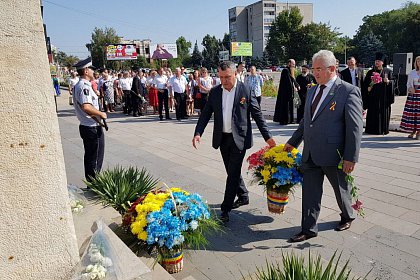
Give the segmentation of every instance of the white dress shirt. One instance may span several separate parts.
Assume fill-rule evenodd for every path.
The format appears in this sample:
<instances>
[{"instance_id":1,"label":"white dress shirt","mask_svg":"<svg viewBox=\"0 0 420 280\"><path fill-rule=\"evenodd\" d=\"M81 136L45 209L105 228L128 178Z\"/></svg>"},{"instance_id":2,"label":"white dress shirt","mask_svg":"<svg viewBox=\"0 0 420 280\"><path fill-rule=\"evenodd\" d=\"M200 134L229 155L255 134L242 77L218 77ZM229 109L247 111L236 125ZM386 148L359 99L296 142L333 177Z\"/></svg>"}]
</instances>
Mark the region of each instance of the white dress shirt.
<instances>
[{"instance_id":1,"label":"white dress shirt","mask_svg":"<svg viewBox=\"0 0 420 280\"><path fill-rule=\"evenodd\" d=\"M130 84L130 79L128 78L121 78L119 84L122 90L131 90L132 84L131 82Z\"/></svg>"},{"instance_id":2,"label":"white dress shirt","mask_svg":"<svg viewBox=\"0 0 420 280\"><path fill-rule=\"evenodd\" d=\"M320 100L317 106L313 116L312 119L313 121L313 119L317 113L321 105L325 99L327 95L328 95L331 88L335 82L337 78L337 76L335 76L324 85L326 86L324 89ZM320 85L319 85L316 90L314 97L311 103L312 104L320 90Z\"/></svg>"},{"instance_id":3,"label":"white dress shirt","mask_svg":"<svg viewBox=\"0 0 420 280\"><path fill-rule=\"evenodd\" d=\"M168 80L167 76L165 75L159 76L161 75L156 75L154 79L153 84L155 84L158 90L159 89L165 89L167 88L166 84Z\"/></svg>"},{"instance_id":4,"label":"white dress shirt","mask_svg":"<svg viewBox=\"0 0 420 280\"><path fill-rule=\"evenodd\" d=\"M169 83L173 91L177 93L184 93L186 89L187 84L188 84L186 79L185 77L181 75L179 78L176 76L172 76L169 81Z\"/></svg>"},{"instance_id":5,"label":"white dress shirt","mask_svg":"<svg viewBox=\"0 0 420 280\"><path fill-rule=\"evenodd\" d=\"M229 91L223 87L221 88L223 89L222 94L222 105L223 125L223 132L226 133L232 133L232 121L233 107L236 89L237 83L237 81L235 81L234 87Z\"/></svg>"},{"instance_id":6,"label":"white dress shirt","mask_svg":"<svg viewBox=\"0 0 420 280\"><path fill-rule=\"evenodd\" d=\"M350 71L351 76L352 80L352 84L355 86L357 86L356 77L356 69L349 69Z\"/></svg>"}]
</instances>

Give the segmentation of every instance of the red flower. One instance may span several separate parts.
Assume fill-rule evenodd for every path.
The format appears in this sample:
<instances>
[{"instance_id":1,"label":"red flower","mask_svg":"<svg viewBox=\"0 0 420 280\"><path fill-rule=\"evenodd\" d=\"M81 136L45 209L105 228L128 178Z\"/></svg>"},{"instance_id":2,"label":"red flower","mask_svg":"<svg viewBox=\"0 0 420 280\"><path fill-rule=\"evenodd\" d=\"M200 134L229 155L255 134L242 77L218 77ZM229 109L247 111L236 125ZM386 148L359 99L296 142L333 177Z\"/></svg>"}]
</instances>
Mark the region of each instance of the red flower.
<instances>
[{"instance_id":1,"label":"red flower","mask_svg":"<svg viewBox=\"0 0 420 280\"><path fill-rule=\"evenodd\" d=\"M363 204L360 200L356 200L355 204L352 205L352 208L357 211L359 212L360 211L363 209Z\"/></svg>"},{"instance_id":2,"label":"red flower","mask_svg":"<svg viewBox=\"0 0 420 280\"><path fill-rule=\"evenodd\" d=\"M247 158L247 162L249 163L248 170L264 165L264 162L262 157L265 152L271 147L267 146L252 154Z\"/></svg>"}]
</instances>

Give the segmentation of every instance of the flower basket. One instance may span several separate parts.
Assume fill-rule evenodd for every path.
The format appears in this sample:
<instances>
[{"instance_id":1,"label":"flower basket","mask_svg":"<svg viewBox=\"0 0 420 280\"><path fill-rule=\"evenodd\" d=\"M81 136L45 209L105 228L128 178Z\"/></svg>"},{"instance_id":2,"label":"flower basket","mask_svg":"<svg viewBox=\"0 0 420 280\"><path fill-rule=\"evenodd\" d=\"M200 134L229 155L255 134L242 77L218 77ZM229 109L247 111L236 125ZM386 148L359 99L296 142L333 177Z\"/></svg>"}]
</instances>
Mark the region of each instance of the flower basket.
<instances>
[{"instance_id":1,"label":"flower basket","mask_svg":"<svg viewBox=\"0 0 420 280\"><path fill-rule=\"evenodd\" d=\"M249 164L248 170L252 170L254 179L259 185L263 185L267 193L267 203L269 212L272 213L281 214L285 212L285 208L288 203L289 194L292 192L294 187L302 183L303 179L302 173L300 169L301 163L301 155L297 149L294 149L289 152L284 151L284 144L282 144L272 148L266 147L250 155L247 160Z\"/></svg>"},{"instance_id":2,"label":"flower basket","mask_svg":"<svg viewBox=\"0 0 420 280\"><path fill-rule=\"evenodd\" d=\"M279 214L283 214L285 211L286 205L288 204L289 198L289 193L287 192L276 190L267 190L267 203L268 209L270 213Z\"/></svg>"},{"instance_id":3,"label":"flower basket","mask_svg":"<svg viewBox=\"0 0 420 280\"><path fill-rule=\"evenodd\" d=\"M123 217L123 224L127 231L136 239L138 243L146 247L149 252L154 251L158 253L157 261L170 273L176 273L182 270L183 266L183 248L190 248L196 249L203 248L208 244L205 234L217 231L221 231L221 225L211 216L209 207L199 194L191 194L179 188L168 188L167 190L151 192L138 198L132 205Z\"/></svg>"},{"instance_id":4,"label":"flower basket","mask_svg":"<svg viewBox=\"0 0 420 280\"><path fill-rule=\"evenodd\" d=\"M159 262L164 269L169 273L171 274L180 272L183 268L183 252L182 248L178 248L180 249L171 249L173 250L164 249L160 250L161 259Z\"/></svg>"}]
</instances>

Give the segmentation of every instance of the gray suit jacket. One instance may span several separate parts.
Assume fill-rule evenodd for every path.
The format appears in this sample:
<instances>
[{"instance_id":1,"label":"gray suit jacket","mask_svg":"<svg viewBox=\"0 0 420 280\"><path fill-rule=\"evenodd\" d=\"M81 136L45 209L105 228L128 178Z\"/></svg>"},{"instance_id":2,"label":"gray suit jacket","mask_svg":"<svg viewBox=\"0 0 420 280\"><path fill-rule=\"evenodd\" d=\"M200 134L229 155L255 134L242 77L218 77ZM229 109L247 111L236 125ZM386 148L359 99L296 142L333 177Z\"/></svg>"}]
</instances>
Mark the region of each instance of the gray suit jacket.
<instances>
[{"instance_id":1,"label":"gray suit jacket","mask_svg":"<svg viewBox=\"0 0 420 280\"><path fill-rule=\"evenodd\" d=\"M308 161L309 156L316 165L321 166L335 166L339 164L340 158L337 149L346 161L357 162L358 160L363 129L362 110L362 102L360 89L344 81L337 77L337 78L313 119L311 119L311 106L317 86L309 89L306 101L305 108L304 117L301 121L298 128L287 143L297 148L303 140L304 146L302 158L303 162Z\"/></svg>"},{"instance_id":2,"label":"gray suit jacket","mask_svg":"<svg viewBox=\"0 0 420 280\"><path fill-rule=\"evenodd\" d=\"M252 127L250 117L252 115L265 141L272 137L265 121L259 105L254 94L244 83L237 81L232 116L232 133L235 143L239 150L242 150L251 148L253 144L252 135ZM222 94L223 90L220 84L210 90L208 100L201 114L195 129L194 135L202 135L211 117L214 112L214 123L212 145L215 149L219 148L222 140L223 125L222 104Z\"/></svg>"}]
</instances>

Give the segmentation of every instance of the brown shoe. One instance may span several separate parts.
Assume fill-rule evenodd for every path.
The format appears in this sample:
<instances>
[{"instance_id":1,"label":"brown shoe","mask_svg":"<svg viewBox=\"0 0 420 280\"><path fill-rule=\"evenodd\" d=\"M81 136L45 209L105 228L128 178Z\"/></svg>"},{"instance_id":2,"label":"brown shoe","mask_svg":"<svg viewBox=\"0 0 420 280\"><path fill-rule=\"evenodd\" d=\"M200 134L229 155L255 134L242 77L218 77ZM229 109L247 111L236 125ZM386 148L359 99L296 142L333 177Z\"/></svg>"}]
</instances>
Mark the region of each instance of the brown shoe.
<instances>
[{"instance_id":1,"label":"brown shoe","mask_svg":"<svg viewBox=\"0 0 420 280\"><path fill-rule=\"evenodd\" d=\"M349 229L351 226L352 221L341 221L337 226L335 229L335 231L343 231Z\"/></svg>"},{"instance_id":2,"label":"brown shoe","mask_svg":"<svg viewBox=\"0 0 420 280\"><path fill-rule=\"evenodd\" d=\"M289 239L288 242L291 243L301 242L317 236L317 233L312 233L306 234L302 232L299 233Z\"/></svg>"}]
</instances>

